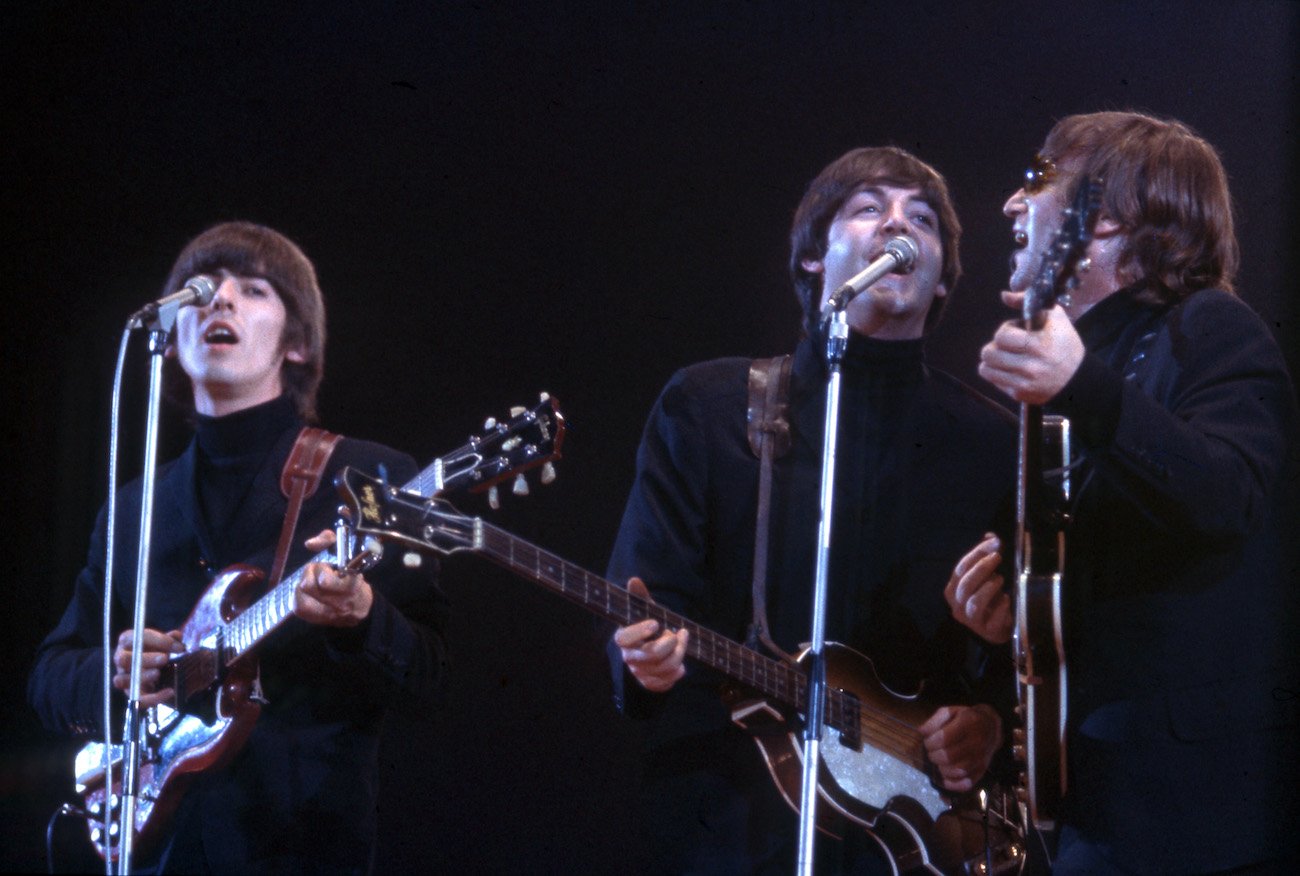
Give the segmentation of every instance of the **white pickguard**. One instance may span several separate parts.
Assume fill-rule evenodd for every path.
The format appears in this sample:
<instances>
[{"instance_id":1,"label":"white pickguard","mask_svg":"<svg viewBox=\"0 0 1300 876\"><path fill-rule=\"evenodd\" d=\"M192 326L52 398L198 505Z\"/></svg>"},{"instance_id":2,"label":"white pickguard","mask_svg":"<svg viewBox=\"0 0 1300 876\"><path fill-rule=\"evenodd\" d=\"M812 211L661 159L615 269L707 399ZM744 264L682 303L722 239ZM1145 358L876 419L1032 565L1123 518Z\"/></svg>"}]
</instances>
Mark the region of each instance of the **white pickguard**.
<instances>
[{"instance_id":1,"label":"white pickguard","mask_svg":"<svg viewBox=\"0 0 1300 876\"><path fill-rule=\"evenodd\" d=\"M896 797L906 797L918 802L934 820L951 807L934 787L925 773L888 754L864 744L859 751L841 743L841 733L827 727L825 739L820 747L820 758L838 786L846 793L859 801L876 809L884 809L890 800ZM732 718L743 726L758 712L763 712L770 720L783 721L782 716L766 702L759 700L748 702L733 711ZM796 752L802 752L802 744L795 734L790 734L790 740Z\"/></svg>"}]
</instances>

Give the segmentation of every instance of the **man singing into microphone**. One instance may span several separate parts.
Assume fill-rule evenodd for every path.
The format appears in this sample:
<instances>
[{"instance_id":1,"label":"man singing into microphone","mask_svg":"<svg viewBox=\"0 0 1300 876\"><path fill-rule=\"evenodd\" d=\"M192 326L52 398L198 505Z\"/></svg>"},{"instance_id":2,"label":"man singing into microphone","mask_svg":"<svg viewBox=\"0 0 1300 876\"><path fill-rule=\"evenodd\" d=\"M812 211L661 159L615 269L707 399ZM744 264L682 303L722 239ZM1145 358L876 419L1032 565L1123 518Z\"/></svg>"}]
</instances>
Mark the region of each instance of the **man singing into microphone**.
<instances>
[{"instance_id":1,"label":"man singing into microphone","mask_svg":"<svg viewBox=\"0 0 1300 876\"><path fill-rule=\"evenodd\" d=\"M1062 592L1068 711L1068 782L1055 873L1294 873L1282 861L1295 852L1296 658L1287 624L1295 622L1294 554L1288 571L1281 551L1296 534L1284 500L1294 500L1296 405L1284 359L1268 327L1232 291L1238 253L1227 174L1214 147L1181 123L1129 111L1067 116L1053 127L1025 181L1004 206L1020 245L1005 302L1018 306L1081 178L1101 185L1100 207L1086 267L1065 305L1052 309L1041 332L1006 322L981 352L980 374L1008 396L1069 416L1076 450ZM954 615L992 641L1006 641L1014 619L986 544L970 553L953 589Z\"/></svg>"},{"instance_id":2,"label":"man singing into microphone","mask_svg":"<svg viewBox=\"0 0 1300 876\"><path fill-rule=\"evenodd\" d=\"M259 649L262 710L249 738L231 761L199 774L153 849L137 848L136 868L189 873L365 873L371 865L375 828L378 740L384 714L392 707L424 708L434 701L444 673L443 623L445 607L431 563L412 571L386 561L363 574L342 574L327 564L312 563L294 592L293 617L269 635ZM210 276L217 289L209 304L180 309L170 359L172 390L193 414L195 436L184 453L158 471L143 651L142 704L162 702L172 691L159 688L160 670L181 647L177 632L216 575L234 562L269 568L289 505L280 487L282 471L304 423L312 420L324 361L325 311L314 268L294 242L264 226L232 221L204 231L181 252L163 289L170 294L197 273ZM105 515L101 511L71 603L56 629L41 644L29 685L29 698L47 727L102 738L102 607L105 575ZM331 544L337 497L330 483L344 465L374 472L382 465L396 484L416 475L413 459L377 444L344 438L332 451L317 490L303 503L285 570L291 571ZM119 692L128 689L141 485L137 479L118 492L114 569L112 686Z\"/></svg>"},{"instance_id":3,"label":"man singing into microphone","mask_svg":"<svg viewBox=\"0 0 1300 876\"><path fill-rule=\"evenodd\" d=\"M790 448L772 462L771 501L764 511L757 500L761 464L746 435L752 396L749 360L727 359L690 366L673 376L650 415L638 455L637 472L609 567L611 577L729 638L744 642L765 621L776 646L790 652L810 638L826 384L825 339L818 314L834 292L880 257L895 237L915 246L911 269L886 275L846 305L851 332L844 364L826 635L871 657L879 677L895 691L911 693L923 686L930 708L914 727L887 717L890 727L918 744L936 781L951 792L966 792L983 779L1002 738L1002 719L982 696L977 639L948 616L943 590L956 559L987 528L1014 472L1014 426L1008 414L923 361L924 334L936 321L958 278L960 227L944 181L931 167L896 147L853 149L825 168L810 185L794 216L790 268L808 332L794 353L787 394ZM616 630L611 646L618 695L625 713L648 719L641 818L659 873L791 873L798 844L798 817L781 797L752 739L734 725L718 694L724 678L686 659L687 634L644 621ZM879 840L853 829L841 843L819 838L817 873L889 872ZM767 514L766 579L754 583L756 521Z\"/></svg>"}]
</instances>

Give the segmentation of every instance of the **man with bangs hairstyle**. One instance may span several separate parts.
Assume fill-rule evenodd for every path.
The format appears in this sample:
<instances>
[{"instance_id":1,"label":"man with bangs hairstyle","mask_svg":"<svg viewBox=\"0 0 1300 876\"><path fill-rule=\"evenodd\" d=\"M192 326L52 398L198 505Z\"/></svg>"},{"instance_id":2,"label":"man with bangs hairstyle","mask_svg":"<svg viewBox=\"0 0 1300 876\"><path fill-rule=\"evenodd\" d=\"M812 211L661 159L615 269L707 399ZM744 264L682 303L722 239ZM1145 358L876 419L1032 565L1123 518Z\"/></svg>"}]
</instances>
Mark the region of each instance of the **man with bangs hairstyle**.
<instances>
[{"instance_id":1,"label":"man with bangs hairstyle","mask_svg":"<svg viewBox=\"0 0 1300 876\"><path fill-rule=\"evenodd\" d=\"M981 688L982 657L975 637L950 618L943 593L953 566L969 544L989 529L1014 472L1014 426L1008 413L924 361L924 334L936 321L960 274L960 227L944 181L933 169L900 148L855 148L826 167L811 184L793 216L790 269L807 330L794 353L788 393L791 448L773 463L765 596L771 641L789 653L810 637L827 371L821 311L832 292L882 254L887 241L902 234L916 242L919 254L910 272L889 274L847 306L849 337L844 363L827 636L871 657L882 680L901 693L923 686L931 702L946 703L919 727L929 761L946 790L966 792L983 778L1002 739L1002 720ZM733 358L693 365L674 374L651 412L637 457L637 471L608 570L611 578L733 640L750 640L760 464L746 437L750 360ZM610 644L617 700L626 714L647 720L639 818L658 873L791 873L798 845L798 817L780 796L752 739L732 723L719 695L722 677L684 659L688 635L649 620L618 629ZM842 843L819 837L818 873L890 872L873 840L854 829ZM1009 675L995 689L1010 696Z\"/></svg>"},{"instance_id":2,"label":"man with bangs hairstyle","mask_svg":"<svg viewBox=\"0 0 1300 876\"><path fill-rule=\"evenodd\" d=\"M1289 872L1281 857L1295 849L1296 660L1294 650L1294 553L1288 581L1281 540L1294 540L1295 395L1282 355L1267 326L1233 292L1238 253L1226 173L1215 148L1183 124L1130 111L1068 116L1052 129L1025 183L1004 205L1019 245L1005 302L1017 309L1080 178L1100 181L1102 194L1087 266L1067 301L1049 312L1044 330L1031 333L1008 321L982 351L980 374L1008 396L1070 417L1076 451L1062 593L1068 688L1068 782L1055 872ZM990 641L1006 641L1013 624L1005 596L993 611L965 612L966 602L1003 589L1000 576L973 568L954 593L954 614Z\"/></svg>"},{"instance_id":3,"label":"man with bangs hairstyle","mask_svg":"<svg viewBox=\"0 0 1300 876\"><path fill-rule=\"evenodd\" d=\"M187 791L162 842L134 858L141 870L173 873L365 873L371 865L375 832L378 741L384 715L393 707L424 710L436 701L444 673L444 600L437 587L434 563L413 571L385 562L362 574L342 575L325 563L312 563L295 592L294 614L258 647L263 707L250 737L228 765L202 772ZM191 414L195 437L181 456L160 466L157 480L143 664L143 705L152 706L172 692L158 689L160 669L181 646L178 631L216 575L235 562L269 570L288 503L280 488L281 473L302 426L316 419L315 400L324 364L325 308L312 264L295 244L274 230L244 221L210 227L182 250L162 291L169 294L195 274L208 274L218 287L210 305L181 308L169 357L169 385ZM29 684L29 699L48 728L102 738L102 607L105 575L105 515L101 510L68 610L39 649ZM396 484L413 478L418 468L410 457L378 444L345 438L334 449L317 490L303 504L285 570L292 571L332 543L337 501L331 479L344 465L374 472L382 465ZM115 562L113 688L124 692L129 685L141 481L120 488Z\"/></svg>"}]
</instances>

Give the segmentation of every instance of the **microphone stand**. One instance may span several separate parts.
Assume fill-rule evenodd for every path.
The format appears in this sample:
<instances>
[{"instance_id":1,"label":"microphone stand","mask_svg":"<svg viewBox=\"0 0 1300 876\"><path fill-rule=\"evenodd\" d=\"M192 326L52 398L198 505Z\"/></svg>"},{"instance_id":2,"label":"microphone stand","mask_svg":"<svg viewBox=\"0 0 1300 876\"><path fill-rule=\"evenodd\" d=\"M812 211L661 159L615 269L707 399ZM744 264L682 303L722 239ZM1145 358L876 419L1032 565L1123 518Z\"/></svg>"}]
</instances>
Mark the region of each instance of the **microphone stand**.
<instances>
[{"instance_id":1,"label":"microphone stand","mask_svg":"<svg viewBox=\"0 0 1300 876\"><path fill-rule=\"evenodd\" d=\"M808 693L803 732L803 748L798 865L797 873L808 876L812 875L821 737L823 733L826 696L825 627L833 509L833 494L843 359L849 331L844 310L847 301L841 300L827 304L827 320L826 355L828 370L821 480L820 513L815 573L811 642L807 654L809 658Z\"/></svg>"},{"instance_id":2,"label":"microphone stand","mask_svg":"<svg viewBox=\"0 0 1300 876\"><path fill-rule=\"evenodd\" d=\"M144 742L144 714L140 705L142 660L150 553L161 398L163 360L167 343L182 303L175 302L158 308L143 323L149 338L150 366L144 466L142 474L142 495L134 607L132 655L123 754L122 807L119 832L118 872L124 876L132 871L136 808L140 782L140 764ZM112 646L106 641L105 648Z\"/></svg>"}]
</instances>

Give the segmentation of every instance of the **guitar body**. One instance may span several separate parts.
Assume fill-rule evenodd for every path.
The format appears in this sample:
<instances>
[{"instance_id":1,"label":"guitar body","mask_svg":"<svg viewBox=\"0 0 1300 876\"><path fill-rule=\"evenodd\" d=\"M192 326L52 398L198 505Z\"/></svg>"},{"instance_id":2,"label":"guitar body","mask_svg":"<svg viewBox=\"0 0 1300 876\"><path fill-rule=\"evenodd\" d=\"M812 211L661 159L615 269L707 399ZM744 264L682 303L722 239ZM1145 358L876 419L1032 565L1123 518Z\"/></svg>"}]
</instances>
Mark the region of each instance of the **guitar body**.
<instances>
[{"instance_id":1,"label":"guitar body","mask_svg":"<svg viewBox=\"0 0 1300 876\"><path fill-rule=\"evenodd\" d=\"M1049 830L1058 818L1066 784L1065 746L1066 704L1066 667L1061 618L1061 574L1037 575L1027 573L1020 576L1017 586L1017 627L1016 631L1019 692L1024 724L1023 761L1035 767L1025 773L1028 812L1033 824Z\"/></svg>"},{"instance_id":2,"label":"guitar body","mask_svg":"<svg viewBox=\"0 0 1300 876\"><path fill-rule=\"evenodd\" d=\"M145 852L157 842L195 774L228 763L247 740L262 709L255 647L293 612L295 590L307 565L286 576L265 594L265 574L252 566L234 565L222 572L200 598L181 630L185 651L172 657L158 688L172 687L176 692L174 700L148 709L142 719L140 769L134 817L134 848ZM498 483L533 468L541 468L543 484L555 478L551 462L559 458L565 425L556 401L545 394L533 409L513 408L509 422L490 421L483 432L458 449L434 461L403 488L428 496L463 487L475 491L493 491ZM74 769L77 793L84 797L92 842L102 858L118 860L124 746L113 744L106 759L103 742L91 742L77 754ZM320 552L312 560L363 573L377 557L370 550L352 551L352 535L345 535L334 553ZM396 490L383 479L369 485L372 496ZM354 522L359 522L368 510L356 506ZM111 816L108 830L103 829L106 808Z\"/></svg>"},{"instance_id":3,"label":"guitar body","mask_svg":"<svg viewBox=\"0 0 1300 876\"><path fill-rule=\"evenodd\" d=\"M1015 598L1017 616L1013 632L1013 651L1018 673L1019 714L1024 726L1014 729L1014 753L1023 768L1019 791L1030 824L1047 831L1055 827L1067 786L1065 729L1067 713L1066 662L1061 598L1070 489L1070 424L1064 417L1046 415L1038 405L1020 403L1016 499L1017 512ZM1074 284L1093 231L1101 201L1101 181L1086 176L1079 181L1062 218L1061 226L1044 252L1038 273L1024 293L1021 310L1022 326L1033 333L1043 329L1047 312L1067 295Z\"/></svg>"},{"instance_id":4,"label":"guitar body","mask_svg":"<svg viewBox=\"0 0 1300 876\"><path fill-rule=\"evenodd\" d=\"M1016 620L1013 630L1013 652L1017 669L1017 690L1022 727L1015 730L1013 751L1022 767L1022 795L1029 821L1042 830L1054 829L1067 787L1065 732L1068 712L1067 669L1062 608L1064 568L1066 507L1070 496L1070 444L1068 419L1027 409L1022 412L1022 429L1026 430L1021 453L1033 467L1032 483L1026 473L1026 504L1033 508L1036 524L1023 532L1014 591Z\"/></svg>"},{"instance_id":5,"label":"guitar body","mask_svg":"<svg viewBox=\"0 0 1300 876\"><path fill-rule=\"evenodd\" d=\"M869 736L856 746L828 725L820 747L818 829L838 839L855 826L863 829L881 848L898 874L934 874L975 872L984 865L985 840L983 816L973 793L953 799L936 787L930 774L889 751L893 743ZM732 720L751 733L782 796L797 813L801 798L803 760L801 735L778 709L764 699L731 697ZM869 659L848 647L827 642L825 653L828 686L851 694L912 731L935 710L918 696L896 695L880 681ZM993 847L993 873L1018 869L1024 860L1018 832L991 810L989 840ZM887 722L877 727L878 737L894 736ZM809 660L807 651L800 655L801 665Z\"/></svg>"},{"instance_id":6,"label":"guitar body","mask_svg":"<svg viewBox=\"0 0 1300 876\"><path fill-rule=\"evenodd\" d=\"M254 697L258 668L255 660L246 655L226 668L216 683L186 692L183 680L176 679L177 700L148 709L145 721L146 741L142 751L135 817L135 848L146 854L158 840L195 774L228 762L249 738L262 705ZM186 674L185 666L215 667L218 659L213 631L242 612L262 592L263 572L248 566L233 566L220 574L196 605L180 631L187 651L173 658L171 668L178 677ZM92 777L83 782L85 809L93 815L91 839L100 855L112 861L118 858L117 822L122 798L121 746L114 746L112 781L106 786L101 769L95 782ZM107 805L114 821L107 838L97 826ZM89 762L97 761L103 750L102 743L92 743L85 753Z\"/></svg>"},{"instance_id":7,"label":"guitar body","mask_svg":"<svg viewBox=\"0 0 1300 876\"><path fill-rule=\"evenodd\" d=\"M818 827L837 838L852 829L864 830L881 848L897 874L998 873L1021 869L1025 861L1018 807L1012 795L999 790L949 797L935 785L919 728L937 707L916 696L897 695L881 683L869 659L847 647L828 644L824 652L828 685L825 727L820 753ZM807 669L774 659L669 610L644 596L612 583L477 518L461 514L445 500L383 490L377 480L349 469L340 474L340 492L362 522L358 530L374 537L450 555L463 551L477 552L602 617L623 626L649 618L665 629L689 631L686 655L733 680L723 694L735 722L751 733L781 794L797 811L802 795L802 747L793 713L804 707L808 685Z\"/></svg>"}]
</instances>

